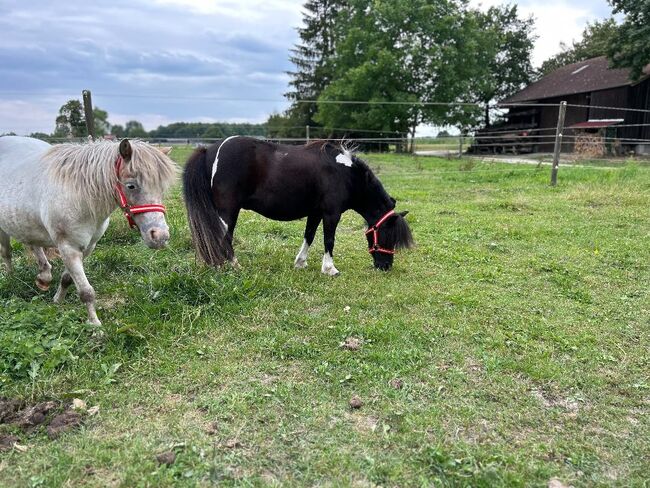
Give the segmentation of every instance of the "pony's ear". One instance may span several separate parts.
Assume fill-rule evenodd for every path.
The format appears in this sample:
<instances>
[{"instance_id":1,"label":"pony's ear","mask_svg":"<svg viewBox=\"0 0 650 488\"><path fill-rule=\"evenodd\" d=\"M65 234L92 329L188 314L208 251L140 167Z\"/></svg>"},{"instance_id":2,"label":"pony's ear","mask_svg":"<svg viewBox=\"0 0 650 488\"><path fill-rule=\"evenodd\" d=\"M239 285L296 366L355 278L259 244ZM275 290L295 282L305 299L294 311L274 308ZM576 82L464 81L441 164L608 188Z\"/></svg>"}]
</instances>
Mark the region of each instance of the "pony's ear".
<instances>
[{"instance_id":1,"label":"pony's ear","mask_svg":"<svg viewBox=\"0 0 650 488\"><path fill-rule=\"evenodd\" d=\"M163 154L168 155L172 152L173 147L171 146L167 146L169 147L160 147L158 148Z\"/></svg>"},{"instance_id":2,"label":"pony's ear","mask_svg":"<svg viewBox=\"0 0 650 488\"><path fill-rule=\"evenodd\" d=\"M130 143L128 139L123 139L120 143L119 148L119 152L122 157L125 161L131 159L132 153L132 148Z\"/></svg>"},{"instance_id":3,"label":"pony's ear","mask_svg":"<svg viewBox=\"0 0 650 488\"><path fill-rule=\"evenodd\" d=\"M410 212L407 210L405 211L399 212L399 216L400 214L403 218L404 217Z\"/></svg>"}]
</instances>

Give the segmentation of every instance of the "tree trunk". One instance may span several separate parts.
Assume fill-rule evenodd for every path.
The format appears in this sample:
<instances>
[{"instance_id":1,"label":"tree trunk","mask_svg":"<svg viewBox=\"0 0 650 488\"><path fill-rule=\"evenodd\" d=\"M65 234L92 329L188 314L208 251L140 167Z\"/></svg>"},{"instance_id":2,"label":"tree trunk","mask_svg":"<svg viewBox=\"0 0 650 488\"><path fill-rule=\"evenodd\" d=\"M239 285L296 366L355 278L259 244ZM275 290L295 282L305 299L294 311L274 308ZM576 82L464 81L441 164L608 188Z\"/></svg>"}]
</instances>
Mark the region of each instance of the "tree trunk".
<instances>
[{"instance_id":1,"label":"tree trunk","mask_svg":"<svg viewBox=\"0 0 650 488\"><path fill-rule=\"evenodd\" d=\"M489 102L486 102L485 107L485 127L486 129L490 127L489 105Z\"/></svg>"}]
</instances>

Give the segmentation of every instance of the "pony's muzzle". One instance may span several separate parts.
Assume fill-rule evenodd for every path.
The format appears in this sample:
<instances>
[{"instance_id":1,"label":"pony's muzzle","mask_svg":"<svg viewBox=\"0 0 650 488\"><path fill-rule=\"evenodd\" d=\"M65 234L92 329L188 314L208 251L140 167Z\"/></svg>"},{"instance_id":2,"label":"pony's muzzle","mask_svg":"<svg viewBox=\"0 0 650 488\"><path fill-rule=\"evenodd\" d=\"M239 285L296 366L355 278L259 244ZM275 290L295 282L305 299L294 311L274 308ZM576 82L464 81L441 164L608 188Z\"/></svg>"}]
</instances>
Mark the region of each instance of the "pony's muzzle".
<instances>
[{"instance_id":1,"label":"pony's muzzle","mask_svg":"<svg viewBox=\"0 0 650 488\"><path fill-rule=\"evenodd\" d=\"M170 236L169 230L166 228L154 227L147 230L147 238L146 242L149 247L154 248L161 248L166 246Z\"/></svg>"},{"instance_id":2,"label":"pony's muzzle","mask_svg":"<svg viewBox=\"0 0 650 488\"><path fill-rule=\"evenodd\" d=\"M156 249L160 249L165 247L170 238L170 234L169 229L162 214L158 214L163 218L155 218L153 213L143 219L144 222L139 222L141 235L144 242L149 248Z\"/></svg>"}]
</instances>

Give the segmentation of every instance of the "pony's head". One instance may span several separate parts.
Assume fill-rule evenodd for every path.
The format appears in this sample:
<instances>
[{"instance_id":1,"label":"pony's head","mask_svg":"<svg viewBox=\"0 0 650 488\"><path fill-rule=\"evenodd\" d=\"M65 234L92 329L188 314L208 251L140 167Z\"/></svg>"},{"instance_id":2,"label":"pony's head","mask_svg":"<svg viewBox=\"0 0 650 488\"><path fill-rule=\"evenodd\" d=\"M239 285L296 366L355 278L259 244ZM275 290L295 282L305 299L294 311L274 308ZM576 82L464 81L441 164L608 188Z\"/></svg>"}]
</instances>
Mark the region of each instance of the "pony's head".
<instances>
[{"instance_id":1,"label":"pony's head","mask_svg":"<svg viewBox=\"0 0 650 488\"><path fill-rule=\"evenodd\" d=\"M393 264L395 251L401 249L413 247L414 243L410 228L405 218L409 211L395 212L396 200L388 195L382 184L365 162L354 155L352 151L342 147L339 154L344 154L344 160L348 161L353 171L353 208L365 218L369 226L366 235L369 250L372 255L375 268L386 271L390 270Z\"/></svg>"},{"instance_id":2,"label":"pony's head","mask_svg":"<svg viewBox=\"0 0 650 488\"><path fill-rule=\"evenodd\" d=\"M399 249L411 248L414 243L411 232L405 217L409 211L403 211L398 213L391 209L376 222L370 226L366 232L369 251L373 258L374 268L384 271L390 270L393 264L395 251ZM391 197L394 206L395 200Z\"/></svg>"},{"instance_id":3,"label":"pony's head","mask_svg":"<svg viewBox=\"0 0 650 488\"><path fill-rule=\"evenodd\" d=\"M125 139L120 142L119 153L123 163L116 165L117 184L125 198L127 204L124 209L129 219L138 229L144 242L148 247L156 249L165 247L170 237L169 229L165 217L162 201L163 195L176 174L176 166L167 155L172 148L156 148L141 141L130 141Z\"/></svg>"}]
</instances>

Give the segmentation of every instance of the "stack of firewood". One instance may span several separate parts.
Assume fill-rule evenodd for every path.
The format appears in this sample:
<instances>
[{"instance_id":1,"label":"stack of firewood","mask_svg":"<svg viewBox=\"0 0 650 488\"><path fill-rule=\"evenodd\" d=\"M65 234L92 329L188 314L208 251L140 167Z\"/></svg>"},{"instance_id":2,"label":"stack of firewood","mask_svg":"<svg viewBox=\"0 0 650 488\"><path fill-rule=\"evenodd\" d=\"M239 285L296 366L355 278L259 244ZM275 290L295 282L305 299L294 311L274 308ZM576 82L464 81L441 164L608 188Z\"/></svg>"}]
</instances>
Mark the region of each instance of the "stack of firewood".
<instances>
[{"instance_id":1,"label":"stack of firewood","mask_svg":"<svg viewBox=\"0 0 650 488\"><path fill-rule=\"evenodd\" d=\"M601 135L595 134L581 134L577 136L576 135L574 152L582 156L589 157L599 157L606 154L605 140Z\"/></svg>"}]
</instances>

